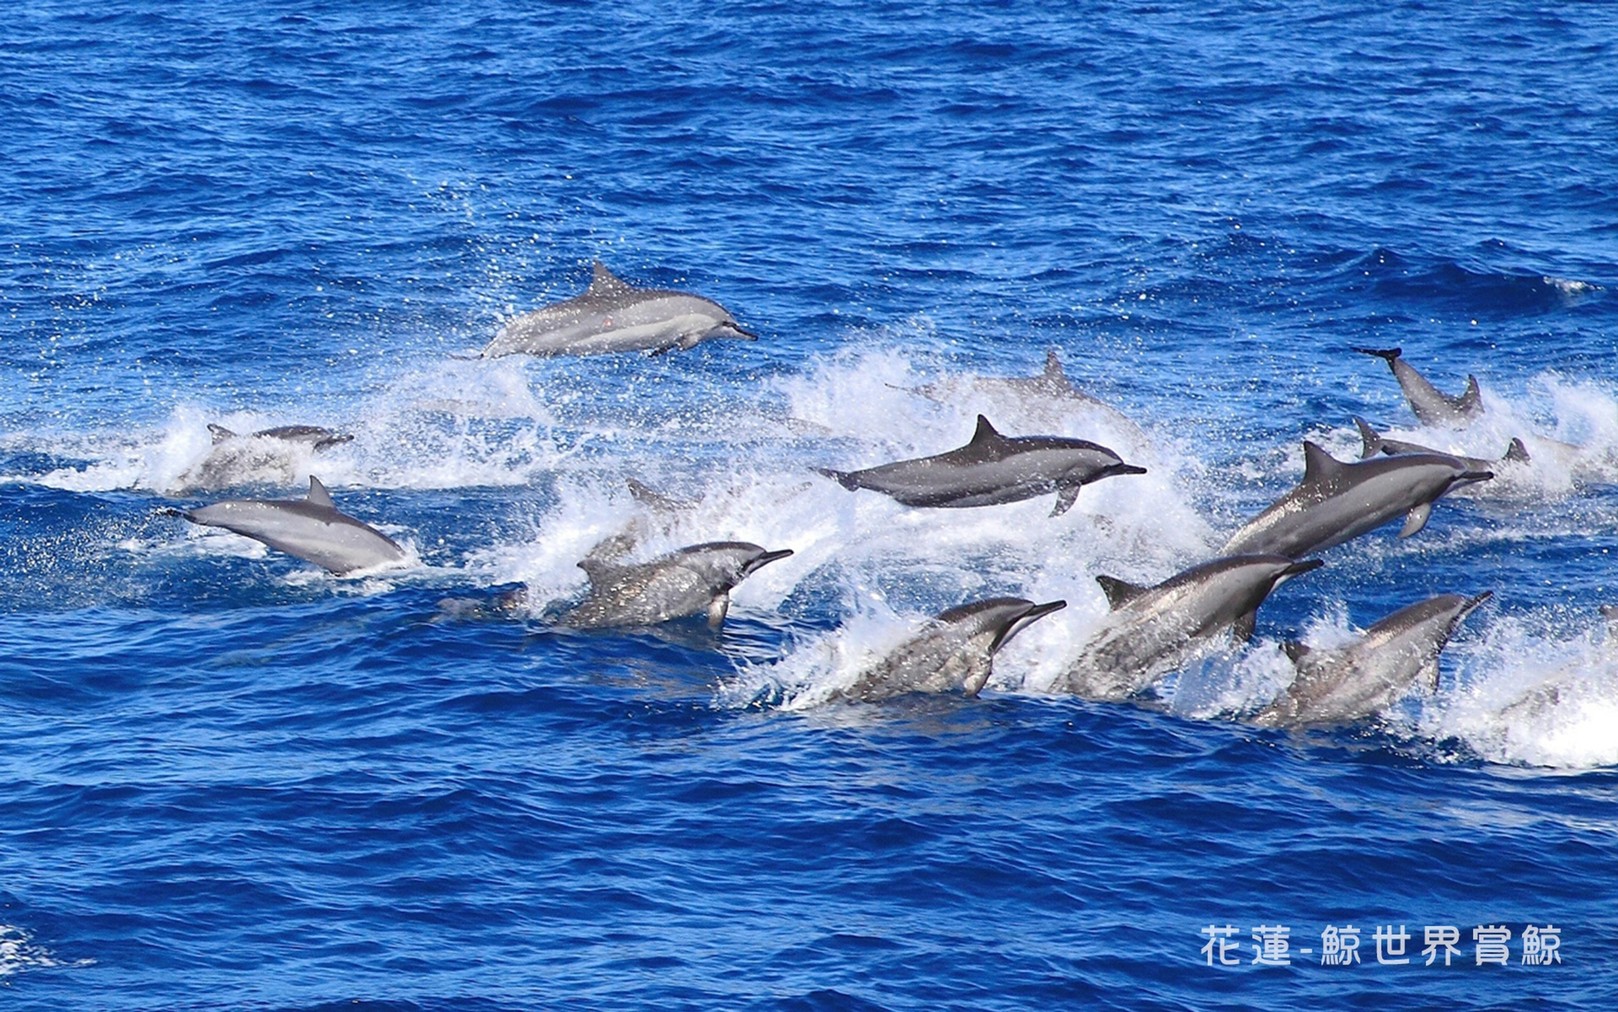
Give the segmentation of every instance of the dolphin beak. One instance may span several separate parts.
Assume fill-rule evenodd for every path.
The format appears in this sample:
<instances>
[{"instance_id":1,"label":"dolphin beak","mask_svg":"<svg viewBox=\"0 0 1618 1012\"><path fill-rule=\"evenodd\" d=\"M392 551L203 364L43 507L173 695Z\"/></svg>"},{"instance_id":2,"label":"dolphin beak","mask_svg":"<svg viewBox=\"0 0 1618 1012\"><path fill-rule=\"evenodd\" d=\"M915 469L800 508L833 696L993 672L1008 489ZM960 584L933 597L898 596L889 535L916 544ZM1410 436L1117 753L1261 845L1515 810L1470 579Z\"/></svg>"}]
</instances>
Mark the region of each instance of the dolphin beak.
<instances>
[{"instance_id":1,"label":"dolphin beak","mask_svg":"<svg viewBox=\"0 0 1618 1012\"><path fill-rule=\"evenodd\" d=\"M1468 471L1463 473L1455 480L1454 485L1470 484L1483 481L1492 480L1495 476L1494 472L1490 471Z\"/></svg>"},{"instance_id":2,"label":"dolphin beak","mask_svg":"<svg viewBox=\"0 0 1618 1012\"><path fill-rule=\"evenodd\" d=\"M1121 462L1121 463L1106 468L1104 473L1110 476L1121 475L1139 475L1148 473L1147 468Z\"/></svg>"},{"instance_id":3,"label":"dolphin beak","mask_svg":"<svg viewBox=\"0 0 1618 1012\"><path fill-rule=\"evenodd\" d=\"M742 327L732 320L724 325L727 329L731 331L738 337L743 339L756 341L759 335Z\"/></svg>"},{"instance_id":4,"label":"dolphin beak","mask_svg":"<svg viewBox=\"0 0 1618 1012\"><path fill-rule=\"evenodd\" d=\"M1006 625L990 647L990 654L997 652L1003 645L1029 625L1048 614L1064 609L1068 605L1064 599L1033 605Z\"/></svg>"},{"instance_id":5,"label":"dolphin beak","mask_svg":"<svg viewBox=\"0 0 1618 1012\"><path fill-rule=\"evenodd\" d=\"M750 575L769 563L788 557L794 554L793 550L784 549L773 551L766 551L747 564L745 574Z\"/></svg>"},{"instance_id":6,"label":"dolphin beak","mask_svg":"<svg viewBox=\"0 0 1618 1012\"><path fill-rule=\"evenodd\" d=\"M1308 559L1294 562L1283 570L1275 581L1276 586L1292 577L1318 569L1324 565L1324 561L1319 559Z\"/></svg>"},{"instance_id":7,"label":"dolphin beak","mask_svg":"<svg viewBox=\"0 0 1618 1012\"><path fill-rule=\"evenodd\" d=\"M1486 591L1467 600L1457 613L1452 625L1463 620L1479 607L1493 597L1493 591Z\"/></svg>"}]
</instances>

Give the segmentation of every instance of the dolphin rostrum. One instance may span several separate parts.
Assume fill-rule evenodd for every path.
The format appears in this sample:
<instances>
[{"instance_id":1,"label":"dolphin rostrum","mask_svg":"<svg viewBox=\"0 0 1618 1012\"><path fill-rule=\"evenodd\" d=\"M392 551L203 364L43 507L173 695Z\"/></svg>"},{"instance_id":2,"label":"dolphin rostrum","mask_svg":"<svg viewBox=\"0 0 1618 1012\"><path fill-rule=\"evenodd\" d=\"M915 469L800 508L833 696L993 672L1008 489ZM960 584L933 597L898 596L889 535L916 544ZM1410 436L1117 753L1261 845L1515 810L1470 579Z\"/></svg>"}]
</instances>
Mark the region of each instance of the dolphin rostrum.
<instances>
[{"instance_id":1,"label":"dolphin rostrum","mask_svg":"<svg viewBox=\"0 0 1618 1012\"><path fill-rule=\"evenodd\" d=\"M1406 454L1440 454L1444 451L1413 443L1386 438L1376 432L1364 418L1356 415L1352 417L1359 430L1363 444L1362 459L1371 459L1380 453L1391 456ZM1504 464L1527 463L1530 458L1528 450L1520 438L1513 437L1503 457L1497 460L1489 460L1467 456L1456 455L1471 471L1487 471Z\"/></svg>"},{"instance_id":2,"label":"dolphin rostrum","mask_svg":"<svg viewBox=\"0 0 1618 1012\"><path fill-rule=\"evenodd\" d=\"M1473 597L1454 594L1439 595L1398 610L1372 625L1363 636L1342 648L1316 650L1294 641L1282 645L1297 670L1294 680L1280 696L1252 719L1263 726L1307 726L1349 723L1373 716L1397 701L1420 675L1437 690L1437 658L1460 621L1492 596L1489 591Z\"/></svg>"},{"instance_id":3,"label":"dolphin rostrum","mask_svg":"<svg viewBox=\"0 0 1618 1012\"><path fill-rule=\"evenodd\" d=\"M313 425L287 425L241 434L211 422L208 426L213 446L203 459L180 475L168 492L178 495L199 491L211 491L258 483L289 484L296 480L298 470L309 454L351 441L354 436Z\"/></svg>"},{"instance_id":4,"label":"dolphin rostrum","mask_svg":"<svg viewBox=\"0 0 1618 1012\"><path fill-rule=\"evenodd\" d=\"M483 350L480 357L491 358L518 353L545 357L643 351L659 354L679 348L688 350L704 340L717 337L756 339L756 335L742 328L723 306L691 293L636 287L617 277L597 260L589 287L583 294L519 316L509 321Z\"/></svg>"},{"instance_id":5,"label":"dolphin rostrum","mask_svg":"<svg viewBox=\"0 0 1618 1012\"><path fill-rule=\"evenodd\" d=\"M850 702L875 702L910 693L938 693L958 691L976 697L991 675L994 656L1011 638L1038 619L1067 606L1062 599L1041 604L1018 598L989 598L949 609L934 617L920 633L889 653L883 660L862 672L853 685L839 692L837 697Z\"/></svg>"},{"instance_id":6,"label":"dolphin rostrum","mask_svg":"<svg viewBox=\"0 0 1618 1012\"><path fill-rule=\"evenodd\" d=\"M966 446L930 457L895 462L853 472L819 469L820 473L834 479L850 490L863 488L881 492L906 505L925 507L973 507L1021 501L1054 491L1058 497L1051 516L1062 514L1072 506L1082 486L1116 474L1145 474L1144 468L1124 463L1111 449L1085 440L1051 436L1004 437L985 417L979 414L975 434Z\"/></svg>"},{"instance_id":7,"label":"dolphin rostrum","mask_svg":"<svg viewBox=\"0 0 1618 1012\"><path fill-rule=\"evenodd\" d=\"M366 524L336 510L325 486L312 475L307 498L295 500L231 499L189 511L167 510L197 524L222 528L253 539L339 575L397 562L406 556L402 548L390 538Z\"/></svg>"},{"instance_id":8,"label":"dolphin rostrum","mask_svg":"<svg viewBox=\"0 0 1618 1012\"><path fill-rule=\"evenodd\" d=\"M1319 568L1321 560L1298 561L1280 554L1226 556L1192 567L1150 588L1106 576L1096 577L1113 608L1109 617L1053 687L1093 700L1123 701L1149 688L1160 677L1180 667L1230 636L1244 641L1253 635L1257 609L1277 585L1296 575Z\"/></svg>"},{"instance_id":9,"label":"dolphin rostrum","mask_svg":"<svg viewBox=\"0 0 1618 1012\"><path fill-rule=\"evenodd\" d=\"M1478 383L1474 375L1468 374L1466 388L1460 396L1454 397L1441 393L1413 367L1403 360L1401 348L1384 349L1354 348L1356 352L1382 358L1387 361L1418 420L1425 424L1462 425L1483 412Z\"/></svg>"},{"instance_id":10,"label":"dolphin rostrum","mask_svg":"<svg viewBox=\"0 0 1618 1012\"><path fill-rule=\"evenodd\" d=\"M1427 453L1386 456L1349 463L1337 461L1314 442L1304 442L1305 474L1301 483L1236 532L1223 548L1224 554L1271 553L1297 558L1333 547L1376 528L1402 514L1408 515L1399 537L1408 537L1420 531L1429 519L1433 502L1454 488L1494 478L1492 471L1470 469L1463 460L1446 454Z\"/></svg>"},{"instance_id":11,"label":"dolphin rostrum","mask_svg":"<svg viewBox=\"0 0 1618 1012\"><path fill-rule=\"evenodd\" d=\"M644 563L624 563L592 556L578 563L589 579L590 589L586 599L559 620L562 625L580 628L602 628L646 626L705 613L711 628L719 629L729 608L729 591L764 565L794 554L791 550L768 551L755 544L740 542L712 542L685 547Z\"/></svg>"}]
</instances>

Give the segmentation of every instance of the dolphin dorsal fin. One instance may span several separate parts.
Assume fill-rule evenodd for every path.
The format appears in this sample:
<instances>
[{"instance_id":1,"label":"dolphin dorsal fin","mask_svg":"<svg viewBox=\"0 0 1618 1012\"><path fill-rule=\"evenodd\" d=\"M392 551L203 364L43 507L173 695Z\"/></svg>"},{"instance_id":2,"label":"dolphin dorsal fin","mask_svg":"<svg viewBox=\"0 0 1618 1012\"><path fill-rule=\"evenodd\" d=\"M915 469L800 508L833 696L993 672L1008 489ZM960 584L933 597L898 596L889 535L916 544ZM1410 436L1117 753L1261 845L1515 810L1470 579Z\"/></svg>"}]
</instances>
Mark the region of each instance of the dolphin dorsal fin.
<instances>
[{"instance_id":1,"label":"dolphin dorsal fin","mask_svg":"<svg viewBox=\"0 0 1618 1012\"><path fill-rule=\"evenodd\" d=\"M231 430L216 424L210 423L206 426L211 435L213 444L216 445L230 439L236 438L238 434Z\"/></svg>"},{"instance_id":2,"label":"dolphin dorsal fin","mask_svg":"<svg viewBox=\"0 0 1618 1012\"><path fill-rule=\"evenodd\" d=\"M579 561L577 565L585 574L592 587L602 587L611 583L613 575L626 567L604 558L592 556Z\"/></svg>"},{"instance_id":3,"label":"dolphin dorsal fin","mask_svg":"<svg viewBox=\"0 0 1618 1012\"><path fill-rule=\"evenodd\" d=\"M1618 605L1607 604L1600 607L1601 614L1606 623L1607 643L1612 644L1618 643Z\"/></svg>"},{"instance_id":4,"label":"dolphin dorsal fin","mask_svg":"<svg viewBox=\"0 0 1618 1012\"><path fill-rule=\"evenodd\" d=\"M601 260L594 260L592 271L592 279L588 289L588 294L597 295L602 295L629 290L631 286L613 273Z\"/></svg>"},{"instance_id":5,"label":"dolphin dorsal fin","mask_svg":"<svg viewBox=\"0 0 1618 1012\"><path fill-rule=\"evenodd\" d=\"M1504 456L1505 460L1520 462L1528 462L1530 458L1529 452L1520 437L1513 437Z\"/></svg>"},{"instance_id":6,"label":"dolphin dorsal fin","mask_svg":"<svg viewBox=\"0 0 1618 1012\"><path fill-rule=\"evenodd\" d=\"M977 425L970 445L1001 441L1005 438L997 431L989 420L980 413L977 417Z\"/></svg>"},{"instance_id":7,"label":"dolphin dorsal fin","mask_svg":"<svg viewBox=\"0 0 1618 1012\"><path fill-rule=\"evenodd\" d=\"M335 508L329 492L322 482L317 477L310 475L310 486L306 498L309 503L330 508Z\"/></svg>"},{"instance_id":8,"label":"dolphin dorsal fin","mask_svg":"<svg viewBox=\"0 0 1618 1012\"><path fill-rule=\"evenodd\" d=\"M1283 652L1296 667L1311 653L1311 648L1300 641L1292 640L1282 641L1281 648Z\"/></svg>"},{"instance_id":9,"label":"dolphin dorsal fin","mask_svg":"<svg viewBox=\"0 0 1618 1012\"><path fill-rule=\"evenodd\" d=\"M1468 374L1466 388L1457 403L1458 409L1464 413L1471 414L1481 409L1481 396L1478 381L1474 375Z\"/></svg>"},{"instance_id":10,"label":"dolphin dorsal fin","mask_svg":"<svg viewBox=\"0 0 1618 1012\"><path fill-rule=\"evenodd\" d=\"M1058 352L1055 348L1048 349L1044 373L1045 378L1071 386L1060 359Z\"/></svg>"},{"instance_id":11,"label":"dolphin dorsal fin","mask_svg":"<svg viewBox=\"0 0 1618 1012\"><path fill-rule=\"evenodd\" d=\"M1111 609L1116 610L1146 592L1149 588L1107 575L1098 575L1094 577L1107 598Z\"/></svg>"},{"instance_id":12,"label":"dolphin dorsal fin","mask_svg":"<svg viewBox=\"0 0 1618 1012\"><path fill-rule=\"evenodd\" d=\"M1304 484L1327 484L1341 472L1344 464L1334 458L1324 449L1312 441L1305 441L1303 445L1305 457L1305 471L1303 480Z\"/></svg>"},{"instance_id":13,"label":"dolphin dorsal fin","mask_svg":"<svg viewBox=\"0 0 1618 1012\"><path fill-rule=\"evenodd\" d=\"M1383 439L1370 425L1364 418L1356 415L1352 417L1361 435L1363 446L1362 459L1369 459L1377 455L1383 448Z\"/></svg>"}]
</instances>

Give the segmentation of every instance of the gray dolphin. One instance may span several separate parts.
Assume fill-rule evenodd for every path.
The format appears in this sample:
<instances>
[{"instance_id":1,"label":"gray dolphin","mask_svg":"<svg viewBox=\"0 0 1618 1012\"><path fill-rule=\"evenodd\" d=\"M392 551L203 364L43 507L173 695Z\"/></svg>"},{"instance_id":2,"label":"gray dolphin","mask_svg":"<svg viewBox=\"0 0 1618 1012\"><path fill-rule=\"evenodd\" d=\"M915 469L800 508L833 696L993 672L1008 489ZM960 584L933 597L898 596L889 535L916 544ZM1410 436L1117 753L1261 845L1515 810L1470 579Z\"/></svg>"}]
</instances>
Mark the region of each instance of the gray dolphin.
<instances>
[{"instance_id":1,"label":"gray dolphin","mask_svg":"<svg viewBox=\"0 0 1618 1012\"><path fill-rule=\"evenodd\" d=\"M1576 664L1560 668L1541 680L1501 710L1501 717L1509 721L1539 718L1546 710L1563 705L1566 700L1578 698L1581 692L1595 690L1610 694L1613 674L1611 659L1615 647L1618 647L1618 606L1607 604L1599 608L1604 622L1607 663L1592 668L1584 664Z\"/></svg>"},{"instance_id":2,"label":"gray dolphin","mask_svg":"<svg viewBox=\"0 0 1618 1012\"><path fill-rule=\"evenodd\" d=\"M353 436L317 426L305 425L278 426L243 435L211 422L207 427L212 437L212 448L201 461L181 474L168 492L178 495L199 491L210 491L257 483L290 483L296 480L300 460L309 453L321 451L352 440Z\"/></svg>"},{"instance_id":3,"label":"gray dolphin","mask_svg":"<svg viewBox=\"0 0 1618 1012\"><path fill-rule=\"evenodd\" d=\"M719 629L728 611L730 590L762 566L794 554L789 550L768 551L755 544L740 542L712 542L685 547L644 563L623 563L591 556L578 563L589 579L591 589L583 602L559 619L560 624L580 628L605 628L653 625L706 612L710 628Z\"/></svg>"},{"instance_id":4,"label":"gray dolphin","mask_svg":"<svg viewBox=\"0 0 1618 1012\"><path fill-rule=\"evenodd\" d=\"M1384 456L1352 463L1337 461L1316 443L1305 441L1305 475L1301 483L1236 532L1223 548L1224 554L1273 553L1297 558L1330 548L1383 525L1402 513L1408 515L1399 537L1413 536L1427 523L1434 501L1455 488L1495 477L1490 470L1471 470L1463 460L1446 454L1427 453Z\"/></svg>"},{"instance_id":5,"label":"gray dolphin","mask_svg":"<svg viewBox=\"0 0 1618 1012\"><path fill-rule=\"evenodd\" d=\"M1370 459L1380 454L1391 456L1405 454L1442 454L1444 451L1409 442L1385 438L1376 432L1365 419L1356 415L1353 419L1361 435L1363 446L1362 459ZM1495 461L1454 454L1472 471L1486 471L1501 465L1528 462L1530 458L1527 448L1520 438L1513 437L1504 456Z\"/></svg>"},{"instance_id":6,"label":"gray dolphin","mask_svg":"<svg viewBox=\"0 0 1618 1012\"><path fill-rule=\"evenodd\" d=\"M1373 624L1362 637L1341 648L1317 651L1295 641L1282 645L1297 670L1295 679L1280 696L1252 719L1262 726L1307 726L1348 723L1368 718L1392 705L1423 674L1437 691L1437 658L1460 622L1493 595L1489 591L1472 597L1454 594L1441 595L1404 607Z\"/></svg>"},{"instance_id":7,"label":"gray dolphin","mask_svg":"<svg viewBox=\"0 0 1618 1012\"><path fill-rule=\"evenodd\" d=\"M1257 608L1277 586L1294 576L1321 567L1321 560L1296 560L1279 554L1221 557L1190 568L1154 586L1143 587L1107 576L1096 577L1112 607L1111 615L1053 687L1094 700L1121 701L1148 689L1157 679L1191 661L1229 635L1244 641L1253 635Z\"/></svg>"},{"instance_id":8,"label":"gray dolphin","mask_svg":"<svg viewBox=\"0 0 1618 1012\"><path fill-rule=\"evenodd\" d=\"M406 556L402 548L390 538L370 526L336 510L325 486L311 475L309 491L305 499L293 500L231 499L189 511L166 510L195 524L222 528L253 539L339 575L400 561Z\"/></svg>"},{"instance_id":9,"label":"gray dolphin","mask_svg":"<svg viewBox=\"0 0 1618 1012\"><path fill-rule=\"evenodd\" d=\"M1466 388L1460 396L1454 397L1441 393L1413 367L1403 360L1401 348L1375 349L1356 347L1354 351L1386 360L1417 418L1424 424L1461 425L1483 412L1478 383L1474 375L1468 374Z\"/></svg>"},{"instance_id":10,"label":"gray dolphin","mask_svg":"<svg viewBox=\"0 0 1618 1012\"><path fill-rule=\"evenodd\" d=\"M841 690L837 697L850 702L875 702L910 693L962 691L967 696L977 696L991 675L994 656L1010 639L1037 619L1067 606L1062 600L1039 604L1020 598L997 597L951 608L934 617L920 633L889 653L882 661L862 672L851 687Z\"/></svg>"},{"instance_id":11,"label":"gray dolphin","mask_svg":"<svg viewBox=\"0 0 1618 1012\"><path fill-rule=\"evenodd\" d=\"M853 472L817 469L850 490L863 488L881 492L906 505L926 507L973 507L1021 501L1054 491L1058 497L1051 516L1062 514L1072 506L1083 485L1114 475L1147 473L1142 467L1127 464L1111 449L1084 440L1050 436L1007 437L997 432L987 418L979 414L975 434L966 446L930 457L895 462Z\"/></svg>"},{"instance_id":12,"label":"gray dolphin","mask_svg":"<svg viewBox=\"0 0 1618 1012\"><path fill-rule=\"evenodd\" d=\"M597 260L589 287L582 295L518 316L507 323L479 356L485 359L520 353L544 357L644 351L658 354L677 349L689 349L706 339L718 337L756 339L756 335L743 329L723 306L691 293L637 287L624 282Z\"/></svg>"}]
</instances>

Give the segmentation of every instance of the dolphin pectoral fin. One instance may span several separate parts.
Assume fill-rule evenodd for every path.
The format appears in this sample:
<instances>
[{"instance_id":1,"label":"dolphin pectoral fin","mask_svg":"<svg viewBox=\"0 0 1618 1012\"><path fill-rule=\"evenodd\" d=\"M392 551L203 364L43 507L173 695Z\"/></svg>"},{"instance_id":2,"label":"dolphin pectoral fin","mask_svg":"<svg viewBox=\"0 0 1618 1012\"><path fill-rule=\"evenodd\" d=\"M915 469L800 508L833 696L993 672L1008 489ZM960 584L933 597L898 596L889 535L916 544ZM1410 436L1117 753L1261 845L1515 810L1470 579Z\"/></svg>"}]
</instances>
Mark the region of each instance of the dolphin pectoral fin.
<instances>
[{"instance_id":1,"label":"dolphin pectoral fin","mask_svg":"<svg viewBox=\"0 0 1618 1012\"><path fill-rule=\"evenodd\" d=\"M1074 505L1082 487L1079 482L1059 487L1056 503L1049 515L1053 517L1064 514Z\"/></svg>"},{"instance_id":2,"label":"dolphin pectoral fin","mask_svg":"<svg viewBox=\"0 0 1618 1012\"><path fill-rule=\"evenodd\" d=\"M710 628L717 631L721 628L728 612L729 602L728 592L721 592L712 599L707 610L707 622Z\"/></svg>"},{"instance_id":3,"label":"dolphin pectoral fin","mask_svg":"<svg viewBox=\"0 0 1618 1012\"><path fill-rule=\"evenodd\" d=\"M1439 690L1440 674L1437 655L1436 655L1423 666L1419 677L1421 682L1431 687L1430 691L1435 693Z\"/></svg>"},{"instance_id":4,"label":"dolphin pectoral fin","mask_svg":"<svg viewBox=\"0 0 1618 1012\"><path fill-rule=\"evenodd\" d=\"M1360 433L1363 445L1362 460L1371 458L1384 450L1383 440L1364 418L1356 415L1353 419Z\"/></svg>"},{"instance_id":5,"label":"dolphin pectoral fin","mask_svg":"<svg viewBox=\"0 0 1618 1012\"><path fill-rule=\"evenodd\" d=\"M660 357L682 347L689 347L678 341L658 347L647 350L647 358Z\"/></svg>"},{"instance_id":6,"label":"dolphin pectoral fin","mask_svg":"<svg viewBox=\"0 0 1618 1012\"><path fill-rule=\"evenodd\" d=\"M1257 619L1257 612L1255 608L1240 617L1232 624L1232 632L1237 642L1244 643L1250 641L1255 632Z\"/></svg>"},{"instance_id":7,"label":"dolphin pectoral fin","mask_svg":"<svg viewBox=\"0 0 1618 1012\"><path fill-rule=\"evenodd\" d=\"M1422 530L1431 515L1432 503L1428 502L1418 505L1409 512L1405 523L1398 535L1401 539L1410 537Z\"/></svg>"},{"instance_id":8,"label":"dolphin pectoral fin","mask_svg":"<svg viewBox=\"0 0 1618 1012\"><path fill-rule=\"evenodd\" d=\"M308 502L314 505L335 508L331 497L325 486L315 476L310 475L310 487L306 498Z\"/></svg>"},{"instance_id":9,"label":"dolphin pectoral fin","mask_svg":"<svg viewBox=\"0 0 1618 1012\"><path fill-rule=\"evenodd\" d=\"M209 423L207 427L212 439L212 443L216 445L230 439L236 438L238 434L231 430L217 424Z\"/></svg>"}]
</instances>

